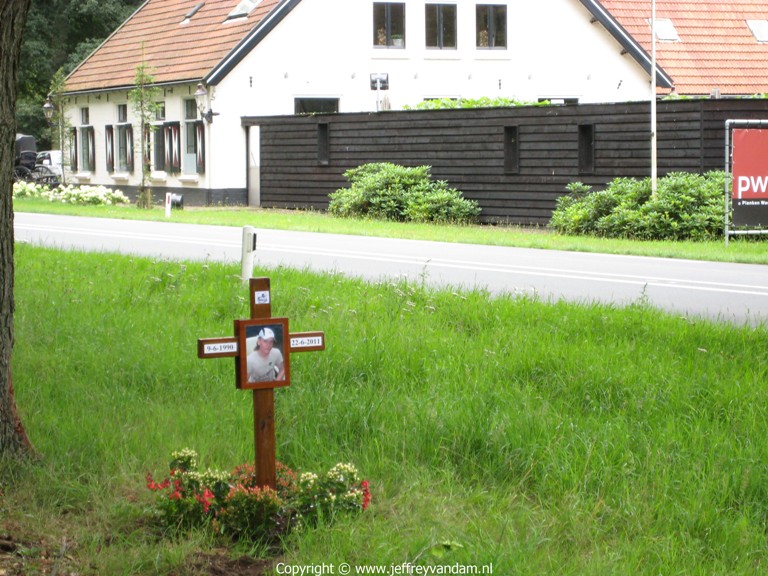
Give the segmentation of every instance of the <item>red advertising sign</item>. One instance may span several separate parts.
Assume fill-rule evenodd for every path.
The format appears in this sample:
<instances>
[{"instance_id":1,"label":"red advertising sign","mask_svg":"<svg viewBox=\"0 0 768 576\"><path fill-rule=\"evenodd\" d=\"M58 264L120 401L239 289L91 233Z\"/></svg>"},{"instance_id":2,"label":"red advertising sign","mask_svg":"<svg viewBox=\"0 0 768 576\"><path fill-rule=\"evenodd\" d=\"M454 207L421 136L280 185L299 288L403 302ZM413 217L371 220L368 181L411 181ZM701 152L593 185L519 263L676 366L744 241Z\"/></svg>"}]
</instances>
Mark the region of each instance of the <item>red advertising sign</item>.
<instances>
[{"instance_id":1,"label":"red advertising sign","mask_svg":"<svg viewBox=\"0 0 768 576\"><path fill-rule=\"evenodd\" d=\"M734 225L740 226L747 225L768 225L768 129L733 129L732 170L732 200Z\"/></svg>"}]
</instances>

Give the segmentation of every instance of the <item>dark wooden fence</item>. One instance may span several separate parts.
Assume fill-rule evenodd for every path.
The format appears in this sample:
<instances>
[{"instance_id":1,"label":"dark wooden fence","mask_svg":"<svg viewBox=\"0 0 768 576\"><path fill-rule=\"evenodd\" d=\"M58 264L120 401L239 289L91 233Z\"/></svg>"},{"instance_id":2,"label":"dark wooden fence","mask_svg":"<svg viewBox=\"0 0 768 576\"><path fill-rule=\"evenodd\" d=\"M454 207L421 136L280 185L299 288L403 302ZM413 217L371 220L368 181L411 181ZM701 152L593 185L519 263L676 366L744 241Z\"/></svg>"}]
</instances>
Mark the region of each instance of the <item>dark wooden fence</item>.
<instances>
[{"instance_id":1,"label":"dark wooden fence","mask_svg":"<svg viewBox=\"0 0 768 576\"><path fill-rule=\"evenodd\" d=\"M558 198L569 182L580 181L599 188L616 177L644 177L650 174L650 103L627 103L458 110L390 112L243 118L244 127L260 127L261 199L263 207L326 209L329 193L348 184L342 172L365 163L386 161L410 166L431 165L433 176L461 190L465 197L479 201L484 221L505 221L523 224L546 224ZM724 120L768 118L768 100L754 99L659 101L657 109L657 143L659 176L674 171L701 172L724 169Z\"/></svg>"}]
</instances>

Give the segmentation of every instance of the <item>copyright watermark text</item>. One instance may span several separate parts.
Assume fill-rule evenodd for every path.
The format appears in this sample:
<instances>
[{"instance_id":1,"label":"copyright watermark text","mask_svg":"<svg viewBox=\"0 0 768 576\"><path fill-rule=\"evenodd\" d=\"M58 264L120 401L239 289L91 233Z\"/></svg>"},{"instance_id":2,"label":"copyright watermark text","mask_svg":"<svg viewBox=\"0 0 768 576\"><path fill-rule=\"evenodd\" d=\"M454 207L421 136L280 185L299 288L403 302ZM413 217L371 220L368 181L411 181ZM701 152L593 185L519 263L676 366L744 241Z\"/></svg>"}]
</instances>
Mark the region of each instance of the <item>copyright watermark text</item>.
<instances>
[{"instance_id":1,"label":"copyright watermark text","mask_svg":"<svg viewBox=\"0 0 768 576\"><path fill-rule=\"evenodd\" d=\"M305 565L278 563L276 567L276 573L280 575L301 576L313 576L338 575L342 576L357 575L408 576L453 575L471 575L476 576L493 574L493 565L471 565L457 564L426 566L408 563L384 565L351 565L347 563L333 564L326 563Z\"/></svg>"}]
</instances>

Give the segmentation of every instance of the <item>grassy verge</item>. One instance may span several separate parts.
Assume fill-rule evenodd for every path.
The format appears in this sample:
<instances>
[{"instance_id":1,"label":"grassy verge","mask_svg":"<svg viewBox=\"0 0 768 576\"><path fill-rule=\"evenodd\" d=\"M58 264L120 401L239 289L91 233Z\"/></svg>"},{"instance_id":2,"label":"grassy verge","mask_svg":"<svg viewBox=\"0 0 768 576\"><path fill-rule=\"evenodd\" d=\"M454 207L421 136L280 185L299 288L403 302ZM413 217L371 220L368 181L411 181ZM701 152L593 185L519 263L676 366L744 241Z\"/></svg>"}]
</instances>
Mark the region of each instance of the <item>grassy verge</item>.
<instances>
[{"instance_id":1,"label":"grassy verge","mask_svg":"<svg viewBox=\"0 0 768 576\"><path fill-rule=\"evenodd\" d=\"M736 239L726 248L723 241L697 242L660 242L604 239L558 235L546 229L533 229L514 226L451 226L334 218L318 212L252 209L246 208L193 208L182 211L173 211L171 222L234 226L252 226L263 228L439 241L574 251L592 252L745 263L768 264L768 253L763 242L747 238ZM32 199L14 200L15 210L21 212L39 212L96 217L166 221L165 213L163 209L140 210L133 206L75 206Z\"/></svg>"},{"instance_id":2,"label":"grassy verge","mask_svg":"<svg viewBox=\"0 0 768 576\"><path fill-rule=\"evenodd\" d=\"M292 357L292 386L276 391L277 457L298 470L323 470L340 461L353 461L371 482L374 500L370 511L332 526L291 535L279 560L293 566L321 564L399 565L407 561L439 565L493 565L495 574L753 574L768 563L768 446L767 331L672 318L638 304L627 309L542 303L527 298L491 298L483 292L452 293L400 282L375 284L285 269L258 272L272 278L274 316L289 316L292 331L325 330L328 350ZM189 446L201 453L201 465L229 469L252 458L252 407L249 393L235 390L232 361L196 359L196 338L231 334L233 319L248 317L247 293L234 267L157 261L98 254L75 254L20 245L18 249L16 332L13 366L18 405L42 460L26 466L0 465L0 530L30 543L43 541L79 574L192 574L193 553L217 547L203 533L167 541L151 528L144 511L152 499L142 483L146 472L164 473L170 451ZM45 546L25 547L28 567L42 564Z\"/></svg>"}]
</instances>

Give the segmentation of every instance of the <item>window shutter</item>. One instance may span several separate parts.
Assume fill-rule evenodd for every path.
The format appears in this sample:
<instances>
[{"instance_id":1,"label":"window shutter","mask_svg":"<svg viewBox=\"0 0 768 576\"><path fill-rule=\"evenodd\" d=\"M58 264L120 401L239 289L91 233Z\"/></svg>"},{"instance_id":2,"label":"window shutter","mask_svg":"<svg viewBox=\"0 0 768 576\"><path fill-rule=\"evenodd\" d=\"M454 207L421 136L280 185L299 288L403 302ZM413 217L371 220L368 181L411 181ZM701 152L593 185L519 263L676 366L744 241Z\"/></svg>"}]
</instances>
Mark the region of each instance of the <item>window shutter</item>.
<instances>
[{"instance_id":1,"label":"window shutter","mask_svg":"<svg viewBox=\"0 0 768 576\"><path fill-rule=\"evenodd\" d=\"M198 174L205 174L205 130L203 121L199 121L195 122L196 156L196 170Z\"/></svg>"},{"instance_id":2,"label":"window shutter","mask_svg":"<svg viewBox=\"0 0 768 576\"><path fill-rule=\"evenodd\" d=\"M78 137L77 128L71 128L70 135L70 164L73 171L78 171L79 167L78 162Z\"/></svg>"},{"instance_id":3,"label":"window shutter","mask_svg":"<svg viewBox=\"0 0 768 576\"><path fill-rule=\"evenodd\" d=\"M86 131L88 146L89 163L91 171L95 171L95 133L94 128L91 126L86 129Z\"/></svg>"},{"instance_id":4,"label":"window shutter","mask_svg":"<svg viewBox=\"0 0 768 576\"><path fill-rule=\"evenodd\" d=\"M107 170L110 174L114 172L115 144L114 139L114 127L108 124L105 128L106 161Z\"/></svg>"},{"instance_id":5,"label":"window shutter","mask_svg":"<svg viewBox=\"0 0 768 576\"><path fill-rule=\"evenodd\" d=\"M172 164L174 173L178 173L181 172L181 124L178 122L172 124L172 141L173 145L172 149L173 153Z\"/></svg>"},{"instance_id":6,"label":"window shutter","mask_svg":"<svg viewBox=\"0 0 768 576\"><path fill-rule=\"evenodd\" d=\"M127 145L126 156L127 168L128 172L133 173L134 169L134 155L133 132L132 125L128 125L130 126L126 126L126 147Z\"/></svg>"},{"instance_id":7,"label":"window shutter","mask_svg":"<svg viewBox=\"0 0 768 576\"><path fill-rule=\"evenodd\" d=\"M178 122L166 123L163 127L164 132L165 148L166 171L170 173L178 173L181 169L181 152L180 125L179 121Z\"/></svg>"},{"instance_id":8,"label":"window shutter","mask_svg":"<svg viewBox=\"0 0 768 576\"><path fill-rule=\"evenodd\" d=\"M163 132L164 152L164 166L167 173L172 171L171 165L170 134L170 129L169 124L164 124L162 127Z\"/></svg>"}]
</instances>

